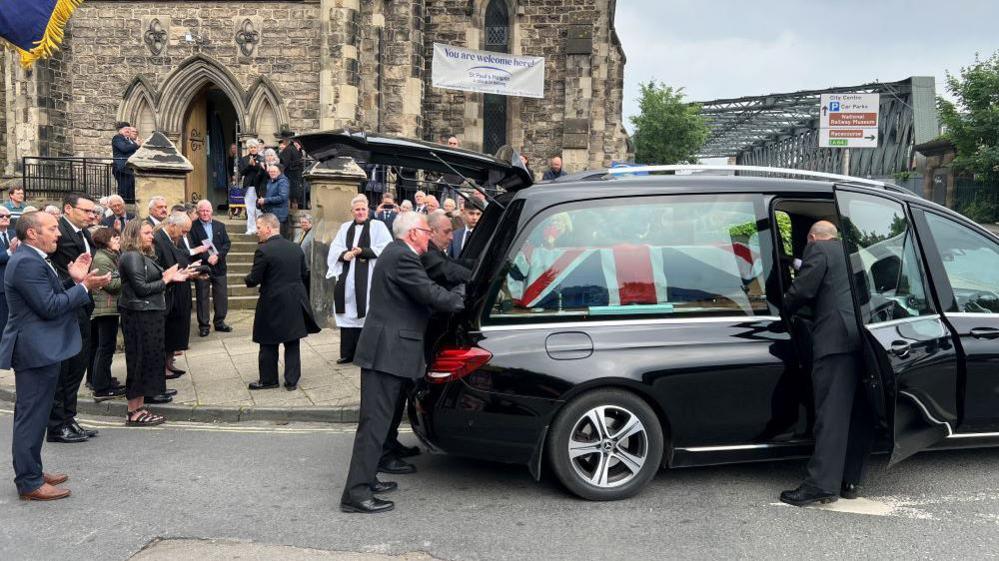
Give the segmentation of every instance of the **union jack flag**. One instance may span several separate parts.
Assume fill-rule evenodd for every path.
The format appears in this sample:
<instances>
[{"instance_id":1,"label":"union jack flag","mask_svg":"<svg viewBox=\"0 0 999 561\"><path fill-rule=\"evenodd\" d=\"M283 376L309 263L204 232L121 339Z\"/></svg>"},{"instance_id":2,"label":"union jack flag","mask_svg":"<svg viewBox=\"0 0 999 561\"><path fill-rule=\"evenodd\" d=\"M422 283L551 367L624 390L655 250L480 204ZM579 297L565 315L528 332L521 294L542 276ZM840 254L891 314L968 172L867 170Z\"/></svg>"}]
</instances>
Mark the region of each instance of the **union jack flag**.
<instances>
[{"instance_id":1,"label":"union jack flag","mask_svg":"<svg viewBox=\"0 0 999 561\"><path fill-rule=\"evenodd\" d=\"M696 300L699 294L710 294L710 288L728 287L727 296L732 297L747 313L751 313L749 302L742 288L755 280L763 270L758 250L741 242L726 244L687 246L662 246L623 244L607 247L587 247L549 248L527 245L515 258L507 283L514 305L521 308L553 307L555 297L560 299L559 307L622 306L637 304L663 304L675 300Z\"/></svg>"}]
</instances>

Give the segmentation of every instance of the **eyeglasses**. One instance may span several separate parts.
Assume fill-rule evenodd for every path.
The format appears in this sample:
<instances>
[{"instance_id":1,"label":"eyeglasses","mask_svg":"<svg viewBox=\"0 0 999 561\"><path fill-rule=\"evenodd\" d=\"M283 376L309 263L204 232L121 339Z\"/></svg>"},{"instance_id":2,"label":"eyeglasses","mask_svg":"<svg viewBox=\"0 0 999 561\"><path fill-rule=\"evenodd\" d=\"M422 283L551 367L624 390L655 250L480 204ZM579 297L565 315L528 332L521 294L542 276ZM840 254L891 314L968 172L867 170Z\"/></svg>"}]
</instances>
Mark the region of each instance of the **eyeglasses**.
<instances>
[{"instance_id":1,"label":"eyeglasses","mask_svg":"<svg viewBox=\"0 0 999 561\"><path fill-rule=\"evenodd\" d=\"M432 233L432 230L427 228L413 228L413 230L415 230L426 233Z\"/></svg>"},{"instance_id":2,"label":"eyeglasses","mask_svg":"<svg viewBox=\"0 0 999 561\"><path fill-rule=\"evenodd\" d=\"M73 208L92 215L96 215L100 212L96 209L86 209L76 206L73 207Z\"/></svg>"}]
</instances>

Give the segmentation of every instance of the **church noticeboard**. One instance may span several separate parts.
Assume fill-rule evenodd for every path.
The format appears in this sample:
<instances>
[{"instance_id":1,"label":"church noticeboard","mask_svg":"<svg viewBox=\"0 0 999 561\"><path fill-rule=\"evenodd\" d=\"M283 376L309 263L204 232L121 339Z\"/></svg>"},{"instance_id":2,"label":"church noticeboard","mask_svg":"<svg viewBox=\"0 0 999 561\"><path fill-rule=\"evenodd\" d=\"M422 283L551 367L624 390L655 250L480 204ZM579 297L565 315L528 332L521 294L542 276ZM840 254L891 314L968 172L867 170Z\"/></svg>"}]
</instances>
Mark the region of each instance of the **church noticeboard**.
<instances>
[{"instance_id":1,"label":"church noticeboard","mask_svg":"<svg viewBox=\"0 0 999 561\"><path fill-rule=\"evenodd\" d=\"M520 97L543 98L545 65L543 57L523 56L494 52L472 50L435 43L433 52L432 69L432 86L440 88Z\"/></svg>"}]
</instances>

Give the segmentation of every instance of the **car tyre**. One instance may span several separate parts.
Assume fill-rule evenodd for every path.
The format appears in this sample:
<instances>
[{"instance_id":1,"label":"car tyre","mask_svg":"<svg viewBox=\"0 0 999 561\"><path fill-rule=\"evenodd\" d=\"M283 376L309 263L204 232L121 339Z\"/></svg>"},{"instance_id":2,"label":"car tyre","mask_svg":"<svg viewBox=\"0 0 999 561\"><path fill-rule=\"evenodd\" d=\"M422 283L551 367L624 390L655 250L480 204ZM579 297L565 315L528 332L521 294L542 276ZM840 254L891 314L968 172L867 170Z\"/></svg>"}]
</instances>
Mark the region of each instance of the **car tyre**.
<instances>
[{"instance_id":1,"label":"car tyre","mask_svg":"<svg viewBox=\"0 0 999 561\"><path fill-rule=\"evenodd\" d=\"M582 498L597 501L617 500L630 497L638 493L656 474L662 461L664 440L662 427L656 414L646 402L631 392L614 389L606 389L589 392L574 399L560 411L552 425L546 447L550 464L560 482L572 493Z\"/></svg>"}]
</instances>

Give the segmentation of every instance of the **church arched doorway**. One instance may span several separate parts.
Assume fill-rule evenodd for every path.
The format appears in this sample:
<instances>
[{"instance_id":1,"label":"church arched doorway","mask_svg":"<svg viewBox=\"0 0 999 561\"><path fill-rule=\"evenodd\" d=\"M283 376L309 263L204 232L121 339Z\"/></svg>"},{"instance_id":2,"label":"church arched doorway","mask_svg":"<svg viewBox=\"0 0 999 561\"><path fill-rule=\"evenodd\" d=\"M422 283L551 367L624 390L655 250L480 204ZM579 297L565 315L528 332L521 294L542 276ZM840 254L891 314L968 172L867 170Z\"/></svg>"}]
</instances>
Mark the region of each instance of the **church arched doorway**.
<instances>
[{"instance_id":1,"label":"church arched doorway","mask_svg":"<svg viewBox=\"0 0 999 561\"><path fill-rule=\"evenodd\" d=\"M232 180L234 162L230 155L230 148L237 139L237 112L226 93L210 82L202 87L192 98L184 114L182 134L182 152L191 162L194 170L188 175L186 189L186 201L205 199L209 199L217 210L228 201L228 187Z\"/></svg>"}]
</instances>

